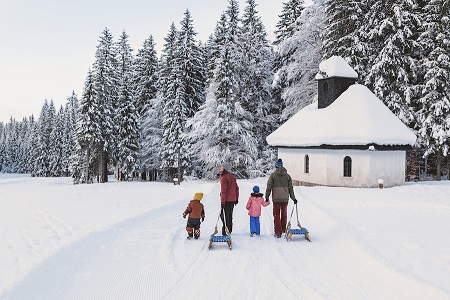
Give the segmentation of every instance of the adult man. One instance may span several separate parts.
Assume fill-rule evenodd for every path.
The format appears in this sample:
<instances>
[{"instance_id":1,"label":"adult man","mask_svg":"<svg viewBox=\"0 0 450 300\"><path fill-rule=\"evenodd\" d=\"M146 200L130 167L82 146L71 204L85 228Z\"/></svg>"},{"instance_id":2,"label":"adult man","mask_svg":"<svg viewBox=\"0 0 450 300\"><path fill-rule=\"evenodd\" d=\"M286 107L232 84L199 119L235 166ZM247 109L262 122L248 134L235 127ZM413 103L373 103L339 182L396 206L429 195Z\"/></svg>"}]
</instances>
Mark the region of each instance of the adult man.
<instances>
[{"instance_id":1,"label":"adult man","mask_svg":"<svg viewBox=\"0 0 450 300\"><path fill-rule=\"evenodd\" d=\"M268 202L270 194L272 193L273 208L274 226L274 232L276 237L280 238L282 234L286 230L287 216L287 209L289 197L293 200L294 204L297 204L293 188L291 176L287 172L286 168L283 167L282 159L278 159L275 164L276 169L270 176L268 180L267 185L265 196L266 201Z\"/></svg>"},{"instance_id":2,"label":"adult man","mask_svg":"<svg viewBox=\"0 0 450 300\"><path fill-rule=\"evenodd\" d=\"M233 224L233 212L234 206L238 203L239 193L239 188L237 184L236 179L234 175L230 173L231 165L225 161L220 167L220 184L221 188L220 197L222 212L220 216L224 224L222 228L222 236L228 235L226 234L225 225L226 225L230 233L232 232ZM225 216L222 215L224 211Z\"/></svg>"}]
</instances>

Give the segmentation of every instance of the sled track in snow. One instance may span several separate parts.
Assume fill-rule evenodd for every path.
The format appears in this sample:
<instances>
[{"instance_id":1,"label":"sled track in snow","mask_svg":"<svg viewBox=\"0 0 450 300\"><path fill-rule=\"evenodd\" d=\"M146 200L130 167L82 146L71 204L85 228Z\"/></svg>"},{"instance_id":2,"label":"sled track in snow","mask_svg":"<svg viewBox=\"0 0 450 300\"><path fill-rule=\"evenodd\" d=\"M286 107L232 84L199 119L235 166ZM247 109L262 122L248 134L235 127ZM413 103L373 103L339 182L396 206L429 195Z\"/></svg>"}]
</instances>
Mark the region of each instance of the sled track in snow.
<instances>
[{"instance_id":1,"label":"sled track in snow","mask_svg":"<svg viewBox=\"0 0 450 300\"><path fill-rule=\"evenodd\" d=\"M381 254L361 237L364 237L358 231L358 229L324 206L314 201L308 201L306 204L310 206L309 210L314 210L315 214L324 216L322 221L328 220L330 222L328 230L335 233L334 237L330 236L338 252L343 252L347 251L363 258L358 265L351 265L355 264L357 257L340 256L344 258L328 262L330 267L334 267L338 270L343 270L348 269L350 273L362 270L366 270L369 277L365 276L355 277L356 278L363 278L381 281L387 281L387 288L390 284L388 278L403 278L401 279L395 279L393 282L403 281L407 287L409 285L413 288L420 286L428 286L436 296L445 295L450 296L450 291L431 283L424 278L421 278L409 272L402 270L401 266L397 265ZM327 247L322 246L315 248L315 252L309 255L310 259L315 260L317 264L323 263L325 259L333 256L333 252ZM367 282L360 279L352 283L355 287L367 285ZM379 295L375 297L392 297L392 295L384 291L376 291ZM344 283L348 281L344 273L337 281ZM421 297L420 294L414 296L416 299L425 298L431 295L423 294ZM375 295L369 293L369 286L367 292L364 297L374 297ZM328 279L332 286L336 282L336 278ZM315 238L314 231L311 236L314 244ZM339 245L344 245L347 247L339 249ZM332 228L332 223L335 223L336 228ZM322 280L325 278L317 278L314 280ZM320 238L316 236L316 242ZM336 275L340 272L332 272ZM362 289L362 293L366 292Z\"/></svg>"},{"instance_id":2,"label":"sled track in snow","mask_svg":"<svg viewBox=\"0 0 450 300\"><path fill-rule=\"evenodd\" d=\"M32 271L16 286L0 295L0 299L59 299L126 299L131 295L134 299L155 299L160 298L161 291L153 287L164 286L163 284L151 282L162 277L157 274L165 271L164 260L158 259L159 249L150 249L151 243L146 244L146 235L150 240L153 234L163 235L167 233L161 228L151 228L156 218L169 218L173 212L180 210L178 203L173 203L119 223L104 231L92 233L80 240L62 249L56 254L45 260ZM136 255L123 256L128 253L133 253ZM103 275L106 280L101 280ZM148 256L144 255L148 251Z\"/></svg>"}]
</instances>

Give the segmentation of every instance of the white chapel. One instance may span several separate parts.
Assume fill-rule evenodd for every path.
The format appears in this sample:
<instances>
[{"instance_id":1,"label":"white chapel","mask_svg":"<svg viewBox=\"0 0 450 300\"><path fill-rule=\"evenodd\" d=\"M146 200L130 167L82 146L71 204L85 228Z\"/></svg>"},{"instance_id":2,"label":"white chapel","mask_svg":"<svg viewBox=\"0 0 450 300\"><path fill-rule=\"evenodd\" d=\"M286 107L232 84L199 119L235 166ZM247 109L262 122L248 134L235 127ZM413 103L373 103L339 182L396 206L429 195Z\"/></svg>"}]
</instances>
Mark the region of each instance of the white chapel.
<instances>
[{"instance_id":1,"label":"white chapel","mask_svg":"<svg viewBox=\"0 0 450 300\"><path fill-rule=\"evenodd\" d=\"M416 140L415 134L397 117L367 87L356 83L357 74L342 57L334 56L319 64L320 71L316 76L318 83L318 101L302 109L267 137L268 144L278 149L278 157L283 159L284 164L295 183L302 185L318 185L352 187L378 187L381 182L385 188L405 184L405 171L406 151L414 145Z\"/></svg>"}]
</instances>

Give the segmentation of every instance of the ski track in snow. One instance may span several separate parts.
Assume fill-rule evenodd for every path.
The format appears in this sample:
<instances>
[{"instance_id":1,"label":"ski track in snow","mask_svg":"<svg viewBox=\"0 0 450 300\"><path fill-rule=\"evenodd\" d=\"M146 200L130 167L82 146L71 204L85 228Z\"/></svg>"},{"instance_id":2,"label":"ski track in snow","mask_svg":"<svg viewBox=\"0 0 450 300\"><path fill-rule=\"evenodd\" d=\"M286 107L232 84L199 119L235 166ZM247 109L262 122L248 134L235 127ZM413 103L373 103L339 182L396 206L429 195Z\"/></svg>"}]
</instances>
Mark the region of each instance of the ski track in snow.
<instances>
[{"instance_id":1,"label":"ski track in snow","mask_svg":"<svg viewBox=\"0 0 450 300\"><path fill-rule=\"evenodd\" d=\"M306 196L299 203L299 220L310 232L312 243L308 242L303 235L294 235L290 241L273 237L272 204L262 209L261 224L261 236L249 237L249 219L245 206L248 197L246 191L250 191L255 182L239 182L241 193L240 203L235 207L231 252L226 243L215 243L208 252L209 236L213 233L220 207L218 201L219 188L217 183L206 184L212 188L205 195L203 201L207 216L201 227L201 236L199 240L186 240L185 221L181 216L188 201L175 201L119 223L105 230L92 233L65 247L42 262L14 287L0 295L0 299L164 299L225 299L278 298L282 295L286 299L450 299L450 290L436 286L419 277L407 272L385 257L367 242L354 226L309 196L312 192L305 192ZM61 219L30 207L13 206L35 215L47 224L59 238L74 235L74 231ZM295 211L291 221L292 227L296 227ZM291 213L292 201L288 209L288 222ZM221 222L219 218L217 231L221 232Z\"/></svg>"}]
</instances>

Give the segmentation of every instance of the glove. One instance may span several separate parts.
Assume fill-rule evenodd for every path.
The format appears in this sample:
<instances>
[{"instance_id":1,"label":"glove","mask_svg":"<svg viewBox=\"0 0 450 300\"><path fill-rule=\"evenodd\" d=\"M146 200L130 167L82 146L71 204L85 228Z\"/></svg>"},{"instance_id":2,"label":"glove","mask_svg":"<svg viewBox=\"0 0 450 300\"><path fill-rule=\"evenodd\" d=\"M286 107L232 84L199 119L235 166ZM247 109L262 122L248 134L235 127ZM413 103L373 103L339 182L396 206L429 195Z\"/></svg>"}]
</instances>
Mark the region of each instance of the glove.
<instances>
[{"instance_id":1,"label":"glove","mask_svg":"<svg viewBox=\"0 0 450 300\"><path fill-rule=\"evenodd\" d=\"M265 202L270 202L268 197L267 199L266 197Z\"/></svg>"},{"instance_id":2,"label":"glove","mask_svg":"<svg viewBox=\"0 0 450 300\"><path fill-rule=\"evenodd\" d=\"M294 204L297 204L298 201L295 199L293 199Z\"/></svg>"},{"instance_id":3,"label":"glove","mask_svg":"<svg viewBox=\"0 0 450 300\"><path fill-rule=\"evenodd\" d=\"M202 222L204 222L204 217L201 218Z\"/></svg>"},{"instance_id":4,"label":"glove","mask_svg":"<svg viewBox=\"0 0 450 300\"><path fill-rule=\"evenodd\" d=\"M221 208L224 209L225 209L225 203L221 203Z\"/></svg>"},{"instance_id":5,"label":"glove","mask_svg":"<svg viewBox=\"0 0 450 300\"><path fill-rule=\"evenodd\" d=\"M183 218L186 218L186 215L187 214L183 213Z\"/></svg>"}]
</instances>

